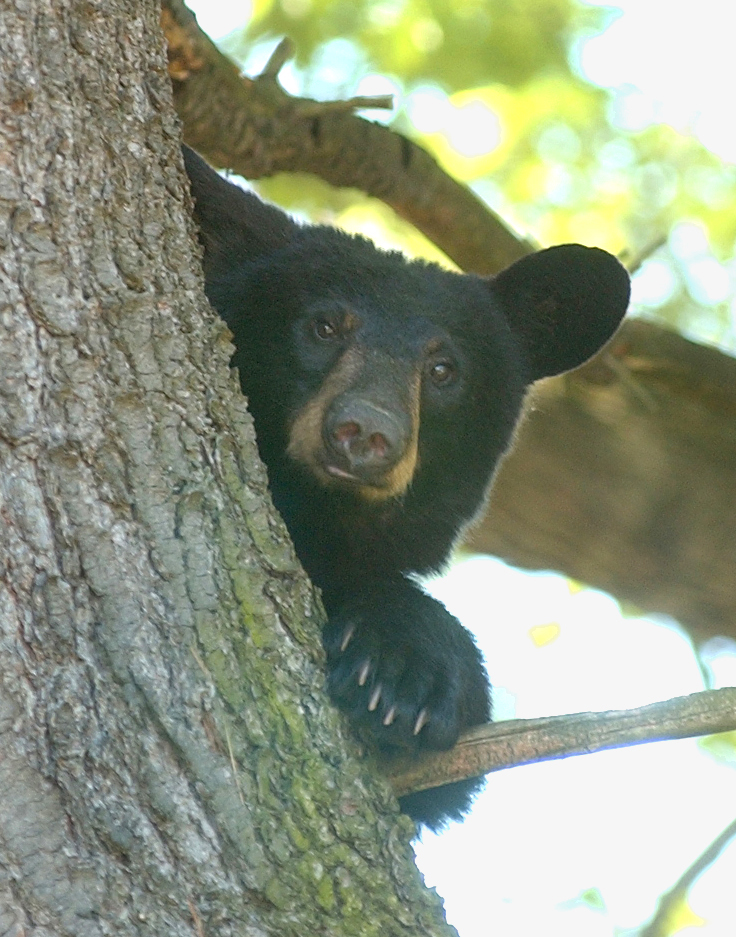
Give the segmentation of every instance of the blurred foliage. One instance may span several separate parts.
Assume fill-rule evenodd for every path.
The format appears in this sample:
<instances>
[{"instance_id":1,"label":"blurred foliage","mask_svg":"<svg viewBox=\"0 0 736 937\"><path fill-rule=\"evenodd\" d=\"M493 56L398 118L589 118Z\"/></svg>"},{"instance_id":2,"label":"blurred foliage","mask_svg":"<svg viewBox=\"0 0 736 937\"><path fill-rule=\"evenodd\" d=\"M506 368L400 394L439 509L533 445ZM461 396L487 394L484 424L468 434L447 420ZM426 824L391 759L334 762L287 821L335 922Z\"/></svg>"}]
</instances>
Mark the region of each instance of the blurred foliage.
<instances>
[{"instance_id":1,"label":"blurred foliage","mask_svg":"<svg viewBox=\"0 0 736 937\"><path fill-rule=\"evenodd\" d=\"M397 102L395 114L367 113L371 119L390 120L395 128L424 144L450 174L464 181L522 233L544 244L573 240L605 246L639 268L634 295L638 311L701 339L736 349L733 321L736 230L736 174L694 138L663 125L636 126L635 94L603 90L583 80L575 66L579 44L605 29L617 11L572 0L313 0L254 0L250 23L225 41L226 50L252 73L259 70L276 41L286 33L296 42L297 58L281 73L288 91L323 99L393 91ZM318 180L290 176L258 186L269 197L310 216L364 230L380 242L429 257L438 254L421 236L358 193L334 192Z\"/></svg>"},{"instance_id":2,"label":"blurred foliage","mask_svg":"<svg viewBox=\"0 0 736 937\"><path fill-rule=\"evenodd\" d=\"M688 929L701 928L709 923L693 911L685 894L673 902L665 919L661 924L660 933L664 936L671 937Z\"/></svg>"},{"instance_id":3,"label":"blurred foliage","mask_svg":"<svg viewBox=\"0 0 736 937\"><path fill-rule=\"evenodd\" d=\"M450 174L464 181L523 234L545 244L574 240L606 247L640 268L634 295L638 311L701 339L736 349L733 321L736 230L736 174L694 138L663 125L636 126L635 94L603 90L585 81L574 67L580 43L607 28L617 11L572 0L313 0L255 0L250 23L225 41L226 49L251 73L258 71L276 41L286 33L294 40L298 57L281 73L288 91L322 99L394 91L397 105L393 115L369 112L371 119L391 120L393 126L426 146ZM421 236L358 193L334 192L318 180L290 176L259 185L266 196L316 218L365 230L380 243L427 256L438 254Z\"/></svg>"},{"instance_id":4,"label":"blurred foliage","mask_svg":"<svg viewBox=\"0 0 736 937\"><path fill-rule=\"evenodd\" d=\"M287 33L297 41L299 65L310 68L323 45L334 39L349 39L360 47L376 71L396 75L409 84L424 81L438 82L449 92L493 81L516 87L543 73L563 73L568 71L568 51L571 42L580 31L598 32L609 18L604 10L582 6L574 0L468 0L458 3L442 0L288 0L257 0L248 34L250 39Z\"/></svg>"},{"instance_id":5,"label":"blurred foliage","mask_svg":"<svg viewBox=\"0 0 736 937\"><path fill-rule=\"evenodd\" d=\"M607 910L605 901L599 889L592 886L581 893L573 899L566 902L561 906L567 909L571 909L582 906L598 912L606 912Z\"/></svg>"},{"instance_id":6,"label":"blurred foliage","mask_svg":"<svg viewBox=\"0 0 736 937\"><path fill-rule=\"evenodd\" d=\"M720 764L725 765L729 767L736 768L736 732L727 732L712 736L708 736L699 740L699 746Z\"/></svg>"}]
</instances>

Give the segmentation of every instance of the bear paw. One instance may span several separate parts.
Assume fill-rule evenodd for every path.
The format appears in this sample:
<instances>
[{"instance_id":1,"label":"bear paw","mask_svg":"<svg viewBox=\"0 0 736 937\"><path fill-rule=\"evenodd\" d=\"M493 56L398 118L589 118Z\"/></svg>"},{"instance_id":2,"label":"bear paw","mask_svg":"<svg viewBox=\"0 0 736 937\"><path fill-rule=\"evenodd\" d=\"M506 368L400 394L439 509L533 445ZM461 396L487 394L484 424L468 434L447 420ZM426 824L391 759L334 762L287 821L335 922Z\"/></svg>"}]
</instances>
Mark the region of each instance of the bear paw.
<instances>
[{"instance_id":1,"label":"bear paw","mask_svg":"<svg viewBox=\"0 0 736 937\"><path fill-rule=\"evenodd\" d=\"M410 582L403 580L396 583L383 583L331 610L323 636L328 662L328 690L331 697L357 727L383 750L405 748L442 750L452 747L463 729L487 721L490 716L489 689L479 652L471 636L445 608Z\"/></svg>"}]
</instances>

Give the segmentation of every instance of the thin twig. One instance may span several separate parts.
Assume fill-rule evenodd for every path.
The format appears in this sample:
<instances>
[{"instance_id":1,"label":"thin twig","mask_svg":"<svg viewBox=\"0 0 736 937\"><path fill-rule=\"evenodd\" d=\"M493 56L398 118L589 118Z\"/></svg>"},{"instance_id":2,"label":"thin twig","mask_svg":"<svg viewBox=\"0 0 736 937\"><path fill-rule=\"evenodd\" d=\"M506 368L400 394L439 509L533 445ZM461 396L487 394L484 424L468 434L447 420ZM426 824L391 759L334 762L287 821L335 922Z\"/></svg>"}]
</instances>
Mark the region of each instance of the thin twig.
<instances>
[{"instance_id":1,"label":"thin twig","mask_svg":"<svg viewBox=\"0 0 736 937\"><path fill-rule=\"evenodd\" d=\"M349 99L328 101L310 101L306 99L300 99L297 106L300 118L317 117L332 114L346 113L362 109L393 109L393 95L378 95L373 97L369 96L357 96Z\"/></svg>"},{"instance_id":2,"label":"thin twig","mask_svg":"<svg viewBox=\"0 0 736 937\"><path fill-rule=\"evenodd\" d=\"M654 239L626 263L627 268L632 276L637 273L646 261L663 246L667 243L667 238L665 234Z\"/></svg>"},{"instance_id":3,"label":"thin twig","mask_svg":"<svg viewBox=\"0 0 736 937\"><path fill-rule=\"evenodd\" d=\"M191 916L196 929L197 937L205 937L205 934L201 918L191 898L187 899Z\"/></svg>"},{"instance_id":4,"label":"thin twig","mask_svg":"<svg viewBox=\"0 0 736 937\"><path fill-rule=\"evenodd\" d=\"M639 937L664 937L671 932L667 926L671 915L675 907L685 896L690 887L703 872L715 861L736 836L736 818L722 832L688 868L672 888L661 896L654 916L648 924L640 932Z\"/></svg>"},{"instance_id":5,"label":"thin twig","mask_svg":"<svg viewBox=\"0 0 736 937\"><path fill-rule=\"evenodd\" d=\"M278 44L269 58L259 77L276 79L281 70L286 63L293 58L295 51L293 43L288 37L284 37Z\"/></svg>"},{"instance_id":6,"label":"thin twig","mask_svg":"<svg viewBox=\"0 0 736 937\"><path fill-rule=\"evenodd\" d=\"M609 350L604 350L601 357L603 361L620 381L622 385L629 390L634 398L639 401L647 412L653 414L657 412L659 407L656 399L649 389L635 376L627 365Z\"/></svg>"}]
</instances>

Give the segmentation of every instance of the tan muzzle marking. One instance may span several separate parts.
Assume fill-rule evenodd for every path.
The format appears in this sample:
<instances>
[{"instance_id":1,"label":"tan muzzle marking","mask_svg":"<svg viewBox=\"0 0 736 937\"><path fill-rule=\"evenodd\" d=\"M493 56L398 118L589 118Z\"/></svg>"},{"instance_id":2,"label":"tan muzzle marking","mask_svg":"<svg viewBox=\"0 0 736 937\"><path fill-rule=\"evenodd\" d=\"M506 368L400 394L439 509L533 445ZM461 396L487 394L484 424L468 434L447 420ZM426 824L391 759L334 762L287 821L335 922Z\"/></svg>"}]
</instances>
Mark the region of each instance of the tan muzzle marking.
<instances>
[{"instance_id":1,"label":"tan muzzle marking","mask_svg":"<svg viewBox=\"0 0 736 937\"><path fill-rule=\"evenodd\" d=\"M350 348L343 354L318 391L296 416L292 424L287 452L289 457L309 468L315 476L326 485L335 485L335 478L326 472L317 457L322 447L322 428L326 412L335 398L349 389L365 365L365 357L362 349ZM403 494L410 485L418 466L418 445L420 406L420 374L417 370L411 386L408 390L411 396L411 438L402 458L384 477L379 485L356 485L357 492L365 499L371 501L385 500Z\"/></svg>"}]
</instances>

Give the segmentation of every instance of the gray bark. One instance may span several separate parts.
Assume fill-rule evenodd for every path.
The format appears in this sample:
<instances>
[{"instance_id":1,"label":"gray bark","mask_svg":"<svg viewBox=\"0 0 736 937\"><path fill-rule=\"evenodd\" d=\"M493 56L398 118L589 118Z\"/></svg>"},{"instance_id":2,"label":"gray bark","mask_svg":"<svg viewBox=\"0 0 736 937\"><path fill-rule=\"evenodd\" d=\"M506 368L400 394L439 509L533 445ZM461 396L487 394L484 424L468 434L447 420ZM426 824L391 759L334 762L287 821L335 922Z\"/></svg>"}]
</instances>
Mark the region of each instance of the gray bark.
<instances>
[{"instance_id":1,"label":"gray bark","mask_svg":"<svg viewBox=\"0 0 736 937\"><path fill-rule=\"evenodd\" d=\"M268 499L246 408L227 365L229 350L224 331L205 307L180 166L178 137L154 2L5 0L0 17L0 740L0 935L338 935L449 934L436 896L422 888L411 858L408 821L397 818L389 790L362 766L322 693L318 606Z\"/></svg>"}]
</instances>

